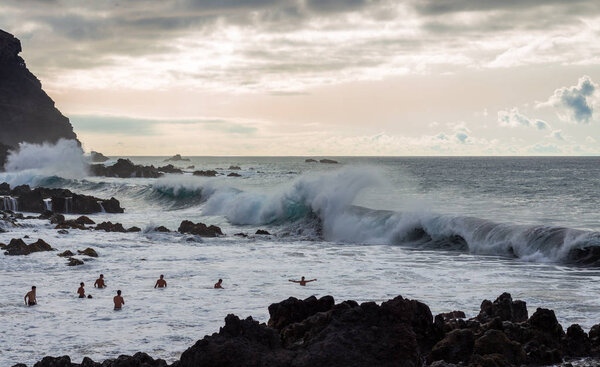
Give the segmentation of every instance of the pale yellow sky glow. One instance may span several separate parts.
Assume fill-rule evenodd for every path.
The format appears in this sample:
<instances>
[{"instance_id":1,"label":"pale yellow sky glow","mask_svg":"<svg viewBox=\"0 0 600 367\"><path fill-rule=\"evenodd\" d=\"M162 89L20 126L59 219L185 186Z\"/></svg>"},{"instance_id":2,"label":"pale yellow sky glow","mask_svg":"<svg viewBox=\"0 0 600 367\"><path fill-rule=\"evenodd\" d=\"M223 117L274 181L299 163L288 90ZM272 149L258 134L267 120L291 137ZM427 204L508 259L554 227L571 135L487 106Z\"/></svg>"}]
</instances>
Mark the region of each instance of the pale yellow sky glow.
<instances>
[{"instance_id":1,"label":"pale yellow sky glow","mask_svg":"<svg viewBox=\"0 0 600 367\"><path fill-rule=\"evenodd\" d=\"M312 0L239 0L109 1L103 2L58 0L50 2L27 0L4 2L0 12L1 27L21 39L28 68L37 75L62 112L70 118L85 148L116 155L151 155L179 153L189 155L565 155L600 154L600 89L600 5L595 1L456 1Z\"/></svg>"}]
</instances>

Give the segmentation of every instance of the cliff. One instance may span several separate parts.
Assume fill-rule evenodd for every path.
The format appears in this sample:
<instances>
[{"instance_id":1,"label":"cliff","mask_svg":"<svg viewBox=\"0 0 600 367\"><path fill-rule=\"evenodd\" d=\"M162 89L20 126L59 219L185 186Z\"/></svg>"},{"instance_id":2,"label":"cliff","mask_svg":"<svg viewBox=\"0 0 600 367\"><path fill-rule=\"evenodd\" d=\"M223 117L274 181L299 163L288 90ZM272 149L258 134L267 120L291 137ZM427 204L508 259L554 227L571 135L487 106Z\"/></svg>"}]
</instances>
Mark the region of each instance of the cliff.
<instances>
[{"instance_id":1,"label":"cliff","mask_svg":"<svg viewBox=\"0 0 600 367\"><path fill-rule=\"evenodd\" d=\"M41 83L27 68L23 59L17 55L21 52L21 44L19 40L9 33L0 30L0 144L17 147L20 142L40 143L45 142L55 142L61 138L70 139L78 139L69 121L55 106L55 102L42 90ZM4 159L0 163L1 169Z\"/></svg>"}]
</instances>

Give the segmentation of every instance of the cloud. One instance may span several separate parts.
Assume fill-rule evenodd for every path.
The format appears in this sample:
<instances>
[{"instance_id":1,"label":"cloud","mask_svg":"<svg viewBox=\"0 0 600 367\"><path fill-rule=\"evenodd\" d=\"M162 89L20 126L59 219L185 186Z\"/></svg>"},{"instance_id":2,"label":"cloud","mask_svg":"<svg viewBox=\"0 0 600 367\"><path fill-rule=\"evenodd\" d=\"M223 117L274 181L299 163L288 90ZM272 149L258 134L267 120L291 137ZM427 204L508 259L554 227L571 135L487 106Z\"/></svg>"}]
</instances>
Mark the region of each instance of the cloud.
<instances>
[{"instance_id":1,"label":"cloud","mask_svg":"<svg viewBox=\"0 0 600 367\"><path fill-rule=\"evenodd\" d=\"M519 111L517 107L515 107L509 110L501 110L497 113L499 125L505 127L534 127L540 130L546 130L550 128L549 124L542 120L533 120L521 113Z\"/></svg>"},{"instance_id":2,"label":"cloud","mask_svg":"<svg viewBox=\"0 0 600 367\"><path fill-rule=\"evenodd\" d=\"M459 142L463 144L467 142L467 140L469 137L466 133L460 132L459 132L455 134L455 136L458 140Z\"/></svg>"},{"instance_id":3,"label":"cloud","mask_svg":"<svg viewBox=\"0 0 600 367\"><path fill-rule=\"evenodd\" d=\"M584 76L579 79L577 86L563 87L555 90L554 94L545 102L537 104L540 107L551 106L555 108L558 117L563 121L571 123L586 124L590 123L594 118L594 104L597 103L598 90L599 86L591 80L590 76Z\"/></svg>"},{"instance_id":4,"label":"cloud","mask_svg":"<svg viewBox=\"0 0 600 367\"><path fill-rule=\"evenodd\" d=\"M556 130L552 132L551 136L558 140L563 141L566 139L562 136L562 131L560 130Z\"/></svg>"}]
</instances>

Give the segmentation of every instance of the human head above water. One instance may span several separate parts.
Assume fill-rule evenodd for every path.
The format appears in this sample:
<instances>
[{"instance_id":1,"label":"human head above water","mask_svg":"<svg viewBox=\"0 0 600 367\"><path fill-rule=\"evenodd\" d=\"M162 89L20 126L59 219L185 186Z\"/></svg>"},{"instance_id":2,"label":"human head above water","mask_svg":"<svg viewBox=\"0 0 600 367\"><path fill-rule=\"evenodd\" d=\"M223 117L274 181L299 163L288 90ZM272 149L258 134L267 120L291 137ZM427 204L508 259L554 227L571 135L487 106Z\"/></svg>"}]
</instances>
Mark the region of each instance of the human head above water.
<instances>
[{"instance_id":1,"label":"human head above water","mask_svg":"<svg viewBox=\"0 0 600 367\"><path fill-rule=\"evenodd\" d=\"M160 279L163 279L164 277L164 276L162 273L160 276Z\"/></svg>"},{"instance_id":2,"label":"human head above water","mask_svg":"<svg viewBox=\"0 0 600 367\"><path fill-rule=\"evenodd\" d=\"M100 278L103 278L105 276L102 274L100 274Z\"/></svg>"},{"instance_id":3,"label":"human head above water","mask_svg":"<svg viewBox=\"0 0 600 367\"><path fill-rule=\"evenodd\" d=\"M121 290L117 290L117 295L121 296L119 295L121 295Z\"/></svg>"},{"instance_id":4,"label":"human head above water","mask_svg":"<svg viewBox=\"0 0 600 367\"><path fill-rule=\"evenodd\" d=\"M32 288L32 290L36 290L36 286L32 286L31 290Z\"/></svg>"},{"instance_id":5,"label":"human head above water","mask_svg":"<svg viewBox=\"0 0 600 367\"><path fill-rule=\"evenodd\" d=\"M80 285L81 286L83 287L84 286L84 282L81 282Z\"/></svg>"}]
</instances>

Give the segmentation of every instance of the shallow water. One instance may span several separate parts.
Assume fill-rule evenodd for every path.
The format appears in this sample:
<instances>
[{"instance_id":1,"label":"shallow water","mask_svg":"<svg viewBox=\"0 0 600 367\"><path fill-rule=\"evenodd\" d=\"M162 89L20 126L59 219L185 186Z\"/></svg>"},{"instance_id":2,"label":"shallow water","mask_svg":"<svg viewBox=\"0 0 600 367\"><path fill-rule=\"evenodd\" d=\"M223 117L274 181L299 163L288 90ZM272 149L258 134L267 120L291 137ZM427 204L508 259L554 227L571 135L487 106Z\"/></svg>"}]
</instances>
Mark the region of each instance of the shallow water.
<instances>
[{"instance_id":1,"label":"shallow water","mask_svg":"<svg viewBox=\"0 0 600 367\"><path fill-rule=\"evenodd\" d=\"M564 327L577 322L587 329L600 321L600 268L568 266L546 254L513 259L500 251L500 244L460 249L441 241L437 246L421 246L401 241L401 224L394 213L410 213L424 221L441 214L452 218L466 216L518 226L541 225L595 231L600 229L598 212L599 160L588 158L531 159L511 158L498 159L434 158L394 159L387 158L339 159L345 166L308 165L299 158L196 158L179 166L196 165L196 169L225 168L233 164L242 165L242 178L219 177L212 179L176 176L159 179L117 179L95 178L59 180L37 171L19 173L19 180L51 186L61 186L100 197L117 196L127 213L90 215L97 222L109 220L144 228L162 224L175 230L183 218L221 226L228 236L214 239L150 232L123 234L72 230L66 235L58 234L46 221L28 220L0 235L0 242L27 235L33 240L43 238L60 252L94 247L100 256L77 267L66 267L66 260L51 252L12 257L0 255L0 317L2 321L0 366L23 362L31 365L43 356L68 354L78 363L85 355L100 360L141 351L172 361L199 338L217 331L228 313L268 321L267 306L291 296L301 298L331 294L336 300L381 301L400 295L426 302L434 314L459 309L474 317L483 298L493 299L505 291L527 302L530 315L538 307L553 308ZM24 307L22 297L32 284L37 285L39 306ZM117 288L122 290L126 304L121 312L112 311L112 298ZM237 232L254 233L257 228L268 229L274 236L234 237ZM95 291L92 284L99 273L104 273L109 288ZM286 280L303 276L319 279L303 288ZM76 299L76 291L81 280L94 299ZM164 273L169 286L162 290L152 288L159 275ZM224 278L224 290L211 289L218 278ZM161 159L146 158L136 161L157 164ZM14 174L0 174L0 180L14 178ZM511 245L533 246L515 239Z\"/></svg>"}]
</instances>

